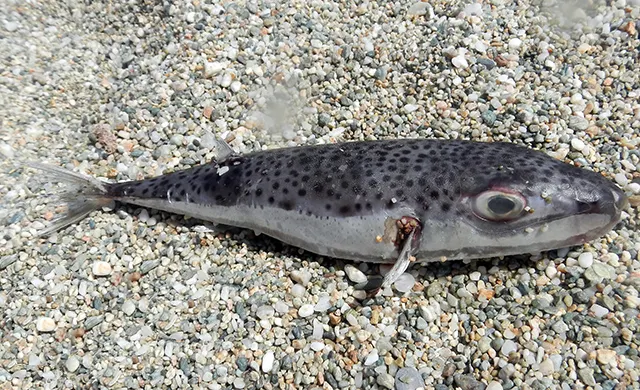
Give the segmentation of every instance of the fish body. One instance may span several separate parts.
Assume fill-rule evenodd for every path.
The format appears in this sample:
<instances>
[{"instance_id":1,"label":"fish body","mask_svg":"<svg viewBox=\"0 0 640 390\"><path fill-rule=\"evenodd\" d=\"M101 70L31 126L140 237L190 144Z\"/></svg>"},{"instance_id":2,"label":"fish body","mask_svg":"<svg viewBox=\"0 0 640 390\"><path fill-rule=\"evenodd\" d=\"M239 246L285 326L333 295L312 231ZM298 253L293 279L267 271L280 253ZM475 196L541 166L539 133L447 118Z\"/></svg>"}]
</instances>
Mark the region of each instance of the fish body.
<instances>
[{"instance_id":1,"label":"fish body","mask_svg":"<svg viewBox=\"0 0 640 390\"><path fill-rule=\"evenodd\" d=\"M244 155L232 155L206 164L144 180L117 183L87 182L75 200L85 200L71 209L67 218L52 228L59 229L105 200L112 200L194 217L205 221L251 229L320 255L368 262L395 263L403 248L403 223L408 221L418 228L412 254L418 261L489 257L538 252L580 244L602 236L617 223L627 200L623 192L600 174L558 161L541 152L507 143L414 139L354 142L268 150Z\"/></svg>"}]
</instances>

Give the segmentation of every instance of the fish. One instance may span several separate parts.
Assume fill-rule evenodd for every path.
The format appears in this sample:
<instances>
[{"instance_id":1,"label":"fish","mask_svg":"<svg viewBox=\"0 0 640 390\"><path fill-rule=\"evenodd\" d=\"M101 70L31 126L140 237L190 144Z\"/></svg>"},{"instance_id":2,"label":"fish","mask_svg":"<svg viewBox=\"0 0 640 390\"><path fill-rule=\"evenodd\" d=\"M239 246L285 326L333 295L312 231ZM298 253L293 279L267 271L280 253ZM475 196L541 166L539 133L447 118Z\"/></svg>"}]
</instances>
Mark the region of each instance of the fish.
<instances>
[{"instance_id":1,"label":"fish","mask_svg":"<svg viewBox=\"0 0 640 390\"><path fill-rule=\"evenodd\" d=\"M490 258L547 251L580 245L603 236L619 222L628 202L626 195L617 185L599 173L558 160L541 151L508 142L482 142L476 141L410 138L367 141L354 141L273 149L239 154L223 143L221 154L210 162L147 179L110 183L47 164L31 163L31 167L48 172L50 179L69 184L67 213L41 233L47 235L79 222L89 214L113 201L192 217L203 221L253 230L318 255L355 261L395 265L383 284L388 285L411 264L450 260Z\"/></svg>"}]
</instances>

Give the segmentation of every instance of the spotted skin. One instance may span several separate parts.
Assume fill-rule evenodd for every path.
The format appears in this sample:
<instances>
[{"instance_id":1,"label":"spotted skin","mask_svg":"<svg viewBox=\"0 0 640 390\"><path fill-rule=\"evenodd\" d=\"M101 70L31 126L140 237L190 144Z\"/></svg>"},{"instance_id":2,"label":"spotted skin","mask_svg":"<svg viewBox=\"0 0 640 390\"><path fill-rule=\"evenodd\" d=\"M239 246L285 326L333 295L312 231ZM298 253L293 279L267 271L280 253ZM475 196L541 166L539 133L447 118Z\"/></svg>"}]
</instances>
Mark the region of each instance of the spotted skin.
<instances>
[{"instance_id":1,"label":"spotted skin","mask_svg":"<svg viewBox=\"0 0 640 390\"><path fill-rule=\"evenodd\" d=\"M110 195L114 197L154 198L176 202L184 201L229 207L243 205L254 208L275 207L319 218L362 216L407 205L414 209L421 220L432 218L449 218L453 214L471 218L456 208L456 202L463 196L470 196L507 181L511 183L560 183L567 186L586 187L594 180L608 187L609 182L597 173L579 169L527 148L507 143L480 143L474 142L409 139L335 144L279 149L232 157L220 163L215 162L151 179L115 184L110 187Z\"/></svg>"},{"instance_id":2,"label":"spotted skin","mask_svg":"<svg viewBox=\"0 0 640 390\"><path fill-rule=\"evenodd\" d=\"M245 155L229 155L218 161L149 179L119 183L107 183L53 166L35 163L30 166L46 171L51 179L67 183L70 187L66 216L52 223L42 234L48 234L75 223L112 200L189 216L216 223L252 229L316 254L359 261L396 263L399 273L411 258L426 262L447 259L483 258L538 252L581 244L602 236L619 222L628 200L623 192L600 174L558 161L541 152L508 143L408 139L309 146L257 152ZM488 208L489 200L502 199L502 207L513 207L514 215L507 220L495 217ZM409 233L411 240L403 239Z\"/></svg>"}]
</instances>

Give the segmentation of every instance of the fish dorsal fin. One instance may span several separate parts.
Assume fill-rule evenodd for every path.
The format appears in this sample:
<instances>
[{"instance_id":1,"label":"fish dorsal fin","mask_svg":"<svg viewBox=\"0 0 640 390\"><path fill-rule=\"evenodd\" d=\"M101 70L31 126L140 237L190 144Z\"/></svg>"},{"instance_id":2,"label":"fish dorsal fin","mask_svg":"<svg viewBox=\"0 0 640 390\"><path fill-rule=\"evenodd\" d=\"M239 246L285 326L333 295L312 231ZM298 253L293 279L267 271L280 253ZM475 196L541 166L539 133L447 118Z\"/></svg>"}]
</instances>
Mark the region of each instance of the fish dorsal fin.
<instances>
[{"instance_id":1,"label":"fish dorsal fin","mask_svg":"<svg viewBox=\"0 0 640 390\"><path fill-rule=\"evenodd\" d=\"M216 160L219 163L223 162L227 160L232 157L239 156L231 147L228 143L219 136L215 136Z\"/></svg>"}]
</instances>

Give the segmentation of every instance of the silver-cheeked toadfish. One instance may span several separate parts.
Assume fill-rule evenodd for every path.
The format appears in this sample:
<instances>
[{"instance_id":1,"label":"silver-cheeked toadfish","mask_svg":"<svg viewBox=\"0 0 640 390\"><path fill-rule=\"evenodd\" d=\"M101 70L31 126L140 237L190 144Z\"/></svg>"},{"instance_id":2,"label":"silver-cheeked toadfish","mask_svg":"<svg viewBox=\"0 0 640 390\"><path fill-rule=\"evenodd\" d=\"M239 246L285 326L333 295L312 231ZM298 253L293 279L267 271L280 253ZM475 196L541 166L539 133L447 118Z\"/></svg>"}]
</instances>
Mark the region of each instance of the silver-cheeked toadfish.
<instances>
[{"instance_id":1,"label":"silver-cheeked toadfish","mask_svg":"<svg viewBox=\"0 0 640 390\"><path fill-rule=\"evenodd\" d=\"M30 166L48 171L56 179L71 185L67 214L42 233L49 234L78 221L113 200L188 216L215 223L251 229L320 255L360 261L396 264L384 281L387 285L406 269L411 260L425 262L452 259L484 258L545 251L582 244L606 234L619 221L628 199L619 188L600 174L559 161L541 152L510 143L415 139L402 139L318 145L269 150L239 156L223 143L224 153L210 163L144 180L115 183L106 183L53 166L35 163Z\"/></svg>"}]
</instances>

